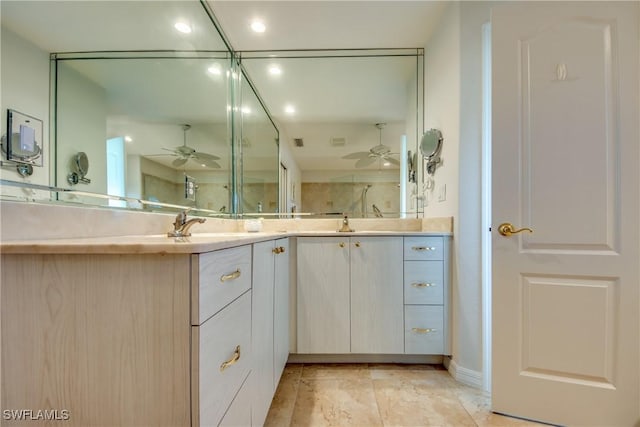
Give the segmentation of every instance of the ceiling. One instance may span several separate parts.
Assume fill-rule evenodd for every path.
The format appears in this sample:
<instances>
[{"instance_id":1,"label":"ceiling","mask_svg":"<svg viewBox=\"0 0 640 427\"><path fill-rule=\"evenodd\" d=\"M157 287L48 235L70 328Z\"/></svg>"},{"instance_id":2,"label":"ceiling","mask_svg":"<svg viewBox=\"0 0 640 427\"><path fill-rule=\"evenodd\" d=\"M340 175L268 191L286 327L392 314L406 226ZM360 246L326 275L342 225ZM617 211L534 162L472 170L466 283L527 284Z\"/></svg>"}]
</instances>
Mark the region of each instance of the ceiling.
<instances>
[{"instance_id":1,"label":"ceiling","mask_svg":"<svg viewBox=\"0 0 640 427\"><path fill-rule=\"evenodd\" d=\"M245 60L245 65L267 106L291 145L293 138L304 138L305 150L291 148L303 169L345 169L353 163L341 160L327 161L327 135L346 138L348 146L334 150L338 156L356 151L366 151L380 141L374 123L389 122L382 139L398 142L402 127L396 124L405 118L411 92L408 82L415 78L416 70L415 60L389 63L336 58L331 59L281 59L283 73L277 82L263 71L268 60ZM238 51L305 49L345 49L420 48L426 45L448 2L437 1L227 1L207 0L231 45ZM225 46L197 0L165 1L144 0L140 1L23 1L1 0L0 4L2 24L47 52L69 52L119 50L224 50ZM191 23L194 32L184 37L171 29L177 16ZM260 18L267 27L265 33L257 34L248 29L253 18ZM182 79L179 90L188 93L198 79ZM283 114L284 102L295 103L296 115ZM196 122L202 118L180 117L179 123ZM114 79L118 73L114 72L94 79ZM158 101L157 109L168 116L170 112ZM193 103L191 109L206 111ZM359 138L353 129L360 125ZM161 81L160 76L151 74L154 80ZM129 92L122 90L122 96L126 98Z\"/></svg>"},{"instance_id":2,"label":"ceiling","mask_svg":"<svg viewBox=\"0 0 640 427\"><path fill-rule=\"evenodd\" d=\"M229 1L207 0L235 50L332 49L397 48L418 48L424 46L436 27L448 2L444 1L299 1ZM266 32L259 34L251 31L250 24L253 19L261 19L266 26Z\"/></svg>"}]
</instances>

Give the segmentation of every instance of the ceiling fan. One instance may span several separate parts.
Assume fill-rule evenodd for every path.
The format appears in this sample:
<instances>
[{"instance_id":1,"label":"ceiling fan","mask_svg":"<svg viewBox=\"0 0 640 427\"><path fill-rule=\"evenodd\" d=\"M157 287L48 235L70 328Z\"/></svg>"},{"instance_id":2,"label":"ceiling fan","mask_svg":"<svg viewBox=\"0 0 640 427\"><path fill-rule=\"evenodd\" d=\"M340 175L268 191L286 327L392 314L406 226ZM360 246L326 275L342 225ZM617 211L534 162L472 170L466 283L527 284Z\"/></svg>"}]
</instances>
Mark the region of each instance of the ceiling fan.
<instances>
[{"instance_id":1,"label":"ceiling fan","mask_svg":"<svg viewBox=\"0 0 640 427\"><path fill-rule=\"evenodd\" d=\"M399 161L390 156L395 155L399 153L392 153L390 148L387 146L382 144L382 136L381 138L382 129L385 127L386 123L377 123L374 125L378 128L380 136L379 139L379 144L371 148L366 152L355 152L342 157L344 159L357 160L354 167L359 168L368 166L376 162L376 161L383 162L395 165L400 165Z\"/></svg>"},{"instance_id":2,"label":"ceiling fan","mask_svg":"<svg viewBox=\"0 0 640 427\"><path fill-rule=\"evenodd\" d=\"M205 167L214 168L218 169L222 167L215 161L220 159L220 157L214 155L196 151L194 148L187 146L186 142L187 138L186 133L192 126L188 124L183 124L182 127L184 135L183 141L183 145L171 149L163 148L163 150L170 151L173 155L178 157L177 159L173 160L171 164L175 167L179 167L185 165L190 159L200 164Z\"/></svg>"}]
</instances>

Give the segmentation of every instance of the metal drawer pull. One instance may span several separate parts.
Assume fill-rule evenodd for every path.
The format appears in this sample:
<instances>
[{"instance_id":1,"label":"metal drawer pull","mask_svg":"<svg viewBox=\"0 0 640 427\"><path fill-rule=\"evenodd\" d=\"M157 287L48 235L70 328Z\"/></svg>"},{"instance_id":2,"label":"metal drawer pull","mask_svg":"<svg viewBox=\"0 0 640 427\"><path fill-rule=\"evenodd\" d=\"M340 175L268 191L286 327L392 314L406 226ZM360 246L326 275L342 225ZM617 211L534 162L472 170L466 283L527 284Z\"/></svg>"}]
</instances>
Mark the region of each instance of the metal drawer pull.
<instances>
[{"instance_id":1,"label":"metal drawer pull","mask_svg":"<svg viewBox=\"0 0 640 427\"><path fill-rule=\"evenodd\" d=\"M413 245L412 250L417 251L435 251L436 249L437 248L430 246L432 247L418 246L414 246Z\"/></svg>"},{"instance_id":2,"label":"metal drawer pull","mask_svg":"<svg viewBox=\"0 0 640 427\"><path fill-rule=\"evenodd\" d=\"M361 244L358 240L356 243L355 241L355 246L359 248L360 246L361 248Z\"/></svg>"},{"instance_id":3,"label":"metal drawer pull","mask_svg":"<svg viewBox=\"0 0 640 427\"><path fill-rule=\"evenodd\" d=\"M342 249L343 248L345 247L345 243L344 242L340 242L339 245Z\"/></svg>"},{"instance_id":4,"label":"metal drawer pull","mask_svg":"<svg viewBox=\"0 0 640 427\"><path fill-rule=\"evenodd\" d=\"M412 283L411 287L420 288L433 287L437 285L434 283Z\"/></svg>"},{"instance_id":5,"label":"metal drawer pull","mask_svg":"<svg viewBox=\"0 0 640 427\"><path fill-rule=\"evenodd\" d=\"M412 331L418 334L425 334L429 333L436 332L436 329L428 328L412 328Z\"/></svg>"},{"instance_id":6,"label":"metal drawer pull","mask_svg":"<svg viewBox=\"0 0 640 427\"><path fill-rule=\"evenodd\" d=\"M229 360L222 363L220 367L220 371L222 372L229 367L235 364L240 358L241 354L240 349L240 345L238 345L235 350L234 353L233 357Z\"/></svg>"},{"instance_id":7,"label":"metal drawer pull","mask_svg":"<svg viewBox=\"0 0 640 427\"><path fill-rule=\"evenodd\" d=\"M280 254L285 252L285 248L281 246L279 247L277 247L272 250L274 254Z\"/></svg>"},{"instance_id":8,"label":"metal drawer pull","mask_svg":"<svg viewBox=\"0 0 640 427\"><path fill-rule=\"evenodd\" d=\"M223 275L220 277L220 281L223 282L236 279L240 277L241 273L240 269L238 269L234 272L229 274Z\"/></svg>"}]
</instances>

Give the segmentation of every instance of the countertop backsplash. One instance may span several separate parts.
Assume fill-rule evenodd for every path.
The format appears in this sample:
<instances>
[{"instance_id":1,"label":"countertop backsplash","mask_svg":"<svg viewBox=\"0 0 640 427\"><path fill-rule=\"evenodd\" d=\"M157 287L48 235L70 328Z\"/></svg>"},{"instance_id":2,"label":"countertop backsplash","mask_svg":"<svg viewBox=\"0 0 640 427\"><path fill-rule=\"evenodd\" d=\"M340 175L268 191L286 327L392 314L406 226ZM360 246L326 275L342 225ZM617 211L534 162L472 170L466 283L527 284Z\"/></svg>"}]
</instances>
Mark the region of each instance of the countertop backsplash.
<instances>
[{"instance_id":1,"label":"countertop backsplash","mask_svg":"<svg viewBox=\"0 0 640 427\"><path fill-rule=\"evenodd\" d=\"M173 214L131 211L88 207L6 201L0 201L0 240L5 241L103 237L138 235L156 235L165 233L171 229L175 217ZM381 218L349 218L350 227L356 231L380 231L453 232L453 224L451 216L440 218ZM262 228L263 232L335 231L340 228L342 220L338 218L322 219L312 219L295 218L291 219L262 219ZM195 224L192 233L245 232L244 220L209 218L202 224Z\"/></svg>"}]
</instances>

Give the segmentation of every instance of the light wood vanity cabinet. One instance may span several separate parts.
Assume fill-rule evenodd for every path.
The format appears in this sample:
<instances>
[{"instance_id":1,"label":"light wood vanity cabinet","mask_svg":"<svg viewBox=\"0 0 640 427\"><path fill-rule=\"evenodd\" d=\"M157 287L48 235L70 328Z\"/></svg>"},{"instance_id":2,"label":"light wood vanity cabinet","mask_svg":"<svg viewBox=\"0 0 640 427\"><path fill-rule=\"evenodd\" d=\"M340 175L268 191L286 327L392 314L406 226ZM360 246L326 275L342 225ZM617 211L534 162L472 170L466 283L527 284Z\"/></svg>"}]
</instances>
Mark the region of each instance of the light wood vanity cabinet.
<instances>
[{"instance_id":1,"label":"light wood vanity cabinet","mask_svg":"<svg viewBox=\"0 0 640 427\"><path fill-rule=\"evenodd\" d=\"M247 245L207 253L192 255L192 299L191 303L192 337L192 373L191 377L192 395L192 425L214 426L220 423L237 393L242 396L241 388L251 371L252 365L252 326L251 321L252 299L252 246Z\"/></svg>"},{"instance_id":2,"label":"light wood vanity cabinet","mask_svg":"<svg viewBox=\"0 0 640 427\"><path fill-rule=\"evenodd\" d=\"M200 254L103 254L49 255L3 254L1 258L2 358L2 409L67 410L70 416L64 426L111 425L195 426L238 425L247 426L253 424L251 407L268 408L288 354L288 312L280 313L282 306L288 308L288 239L256 244L256 252L262 247L287 247L286 252L279 259L270 251L268 278L260 275L263 260L259 255L254 277L259 277L258 298L267 294L268 300L256 299L252 294L252 244ZM252 313L266 312L271 341L259 345L257 351L271 356L264 372L252 353L254 344L259 342L259 330L252 332ZM42 425L41 420L15 422L21 426ZM256 396L255 389L265 389L264 395ZM3 426L13 424L3 419Z\"/></svg>"},{"instance_id":3,"label":"light wood vanity cabinet","mask_svg":"<svg viewBox=\"0 0 640 427\"><path fill-rule=\"evenodd\" d=\"M308 237L298 238L297 351L303 354L392 353L403 353L404 347L403 333L402 244L402 237Z\"/></svg>"},{"instance_id":4,"label":"light wood vanity cabinet","mask_svg":"<svg viewBox=\"0 0 640 427\"><path fill-rule=\"evenodd\" d=\"M435 355L450 354L449 341L449 236L347 236L341 237L298 237L297 320L297 354L424 354Z\"/></svg>"},{"instance_id":5,"label":"light wood vanity cabinet","mask_svg":"<svg viewBox=\"0 0 640 427\"><path fill-rule=\"evenodd\" d=\"M252 403L250 410L253 425L263 425L269 410L271 402L289 354L289 278L289 239L279 239L275 241L260 242L253 245L253 277L252 336L253 368L250 381L252 392Z\"/></svg>"}]
</instances>

